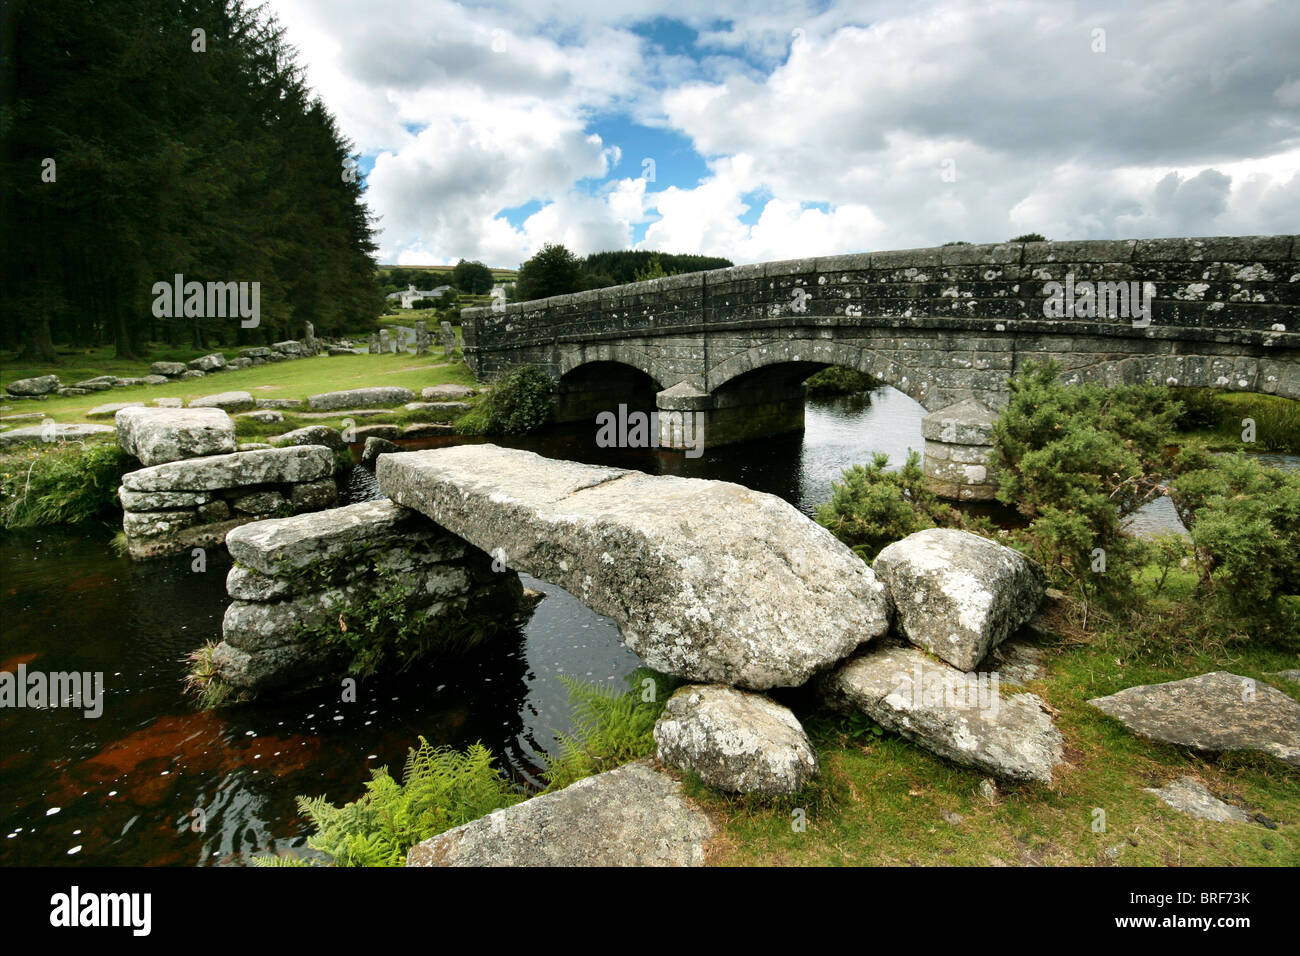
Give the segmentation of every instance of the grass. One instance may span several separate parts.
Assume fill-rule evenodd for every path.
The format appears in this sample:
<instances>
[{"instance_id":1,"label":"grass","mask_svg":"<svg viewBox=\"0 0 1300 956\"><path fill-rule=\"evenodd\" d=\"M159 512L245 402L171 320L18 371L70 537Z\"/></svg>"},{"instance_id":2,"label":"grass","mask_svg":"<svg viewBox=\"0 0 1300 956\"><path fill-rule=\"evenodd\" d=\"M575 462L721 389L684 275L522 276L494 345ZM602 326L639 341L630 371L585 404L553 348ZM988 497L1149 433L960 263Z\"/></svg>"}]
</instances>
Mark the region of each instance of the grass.
<instances>
[{"instance_id":1,"label":"grass","mask_svg":"<svg viewBox=\"0 0 1300 956\"><path fill-rule=\"evenodd\" d=\"M1300 402L1276 396L1242 392L1215 392L1203 414L1211 422L1184 433L1187 437L1198 438L1217 450L1300 454ZM1243 442L1244 419L1252 419L1255 424L1255 441Z\"/></svg>"},{"instance_id":2,"label":"grass","mask_svg":"<svg viewBox=\"0 0 1300 956\"><path fill-rule=\"evenodd\" d=\"M304 399L320 392L375 386L406 386L418 394L422 387L446 383L475 385L473 376L463 362L446 362L437 348L434 355L417 357L409 354L318 356L217 373L203 378L169 382L161 385L115 388L83 396L11 402L11 413L40 412L60 423L95 422L111 424L111 419L89 419L85 413L100 404L139 401L150 404L155 397L173 397L188 400L224 391L248 391L256 398ZM0 366L0 380L7 381L44 374L56 373L66 383L74 373L79 379L105 374L147 375L147 367L132 363L129 368L116 368L114 360L104 359L97 366L73 371L69 366L15 368L11 365Z\"/></svg>"}]
</instances>

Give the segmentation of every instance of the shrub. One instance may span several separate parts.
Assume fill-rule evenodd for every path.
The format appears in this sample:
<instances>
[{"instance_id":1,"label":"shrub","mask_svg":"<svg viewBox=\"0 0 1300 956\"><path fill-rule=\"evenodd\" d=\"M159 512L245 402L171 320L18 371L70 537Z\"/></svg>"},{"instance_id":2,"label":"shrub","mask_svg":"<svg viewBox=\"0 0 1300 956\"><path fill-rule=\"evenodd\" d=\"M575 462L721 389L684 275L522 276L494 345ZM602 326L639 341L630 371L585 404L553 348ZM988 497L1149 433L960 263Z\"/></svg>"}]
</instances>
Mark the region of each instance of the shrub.
<instances>
[{"instance_id":1,"label":"shrub","mask_svg":"<svg viewBox=\"0 0 1300 956\"><path fill-rule=\"evenodd\" d=\"M876 453L870 466L855 465L844 471L841 480L832 483L832 499L816 508L815 519L868 562L872 561L882 548L917 531L937 526L954 527L990 535L993 526L986 519L970 516L944 503L926 488L919 452L909 450L909 456L900 471L887 472L888 454Z\"/></svg>"},{"instance_id":2,"label":"shrub","mask_svg":"<svg viewBox=\"0 0 1300 956\"><path fill-rule=\"evenodd\" d=\"M297 797L298 807L317 831L308 838L308 847L330 855L335 866L403 866L409 850L421 841L520 801L523 797L496 768L493 753L477 742L461 752L446 747L434 748L421 736L420 746L409 751L400 785L382 768L372 772L372 779L365 784L366 793L357 800L336 808L323 797ZM257 862L275 862L275 858L258 858Z\"/></svg>"},{"instance_id":3,"label":"shrub","mask_svg":"<svg viewBox=\"0 0 1300 956\"><path fill-rule=\"evenodd\" d=\"M1032 523L1020 539L1057 585L1075 589L1086 607L1098 596L1114 604L1132 595L1132 575L1140 568L1142 547L1122 533L1121 518L1164 492L1163 477L1171 471L1173 425L1183 408L1163 387L1129 386L1108 390L1094 385L1066 386L1058 381L1059 367L1051 361L1044 365L1029 363L1010 383L1011 399L993 427L1000 501L1016 507Z\"/></svg>"},{"instance_id":4,"label":"shrub","mask_svg":"<svg viewBox=\"0 0 1300 956\"><path fill-rule=\"evenodd\" d=\"M1172 495L1181 519L1189 529L1202 585L1229 610L1257 622L1279 617L1283 597L1300 594L1300 475L1263 466L1246 454L1215 456L1208 466L1186 471L1173 482Z\"/></svg>"},{"instance_id":5,"label":"shrub","mask_svg":"<svg viewBox=\"0 0 1300 956\"><path fill-rule=\"evenodd\" d=\"M550 400L556 386L544 373L532 366L520 366L498 376L485 400L457 421L457 433L464 435L520 435L534 430L549 420L551 408Z\"/></svg>"},{"instance_id":6,"label":"shrub","mask_svg":"<svg viewBox=\"0 0 1300 956\"><path fill-rule=\"evenodd\" d=\"M113 442L100 442L91 444L64 444L32 450L15 456L6 456L0 476L0 515L6 528L30 527L80 523L106 516L118 508L117 491L122 475L133 462L131 458Z\"/></svg>"},{"instance_id":7,"label":"shrub","mask_svg":"<svg viewBox=\"0 0 1300 956\"><path fill-rule=\"evenodd\" d=\"M878 387L881 383L866 373L838 366L832 366L817 373L804 381L808 397L821 397L857 394Z\"/></svg>"}]
</instances>

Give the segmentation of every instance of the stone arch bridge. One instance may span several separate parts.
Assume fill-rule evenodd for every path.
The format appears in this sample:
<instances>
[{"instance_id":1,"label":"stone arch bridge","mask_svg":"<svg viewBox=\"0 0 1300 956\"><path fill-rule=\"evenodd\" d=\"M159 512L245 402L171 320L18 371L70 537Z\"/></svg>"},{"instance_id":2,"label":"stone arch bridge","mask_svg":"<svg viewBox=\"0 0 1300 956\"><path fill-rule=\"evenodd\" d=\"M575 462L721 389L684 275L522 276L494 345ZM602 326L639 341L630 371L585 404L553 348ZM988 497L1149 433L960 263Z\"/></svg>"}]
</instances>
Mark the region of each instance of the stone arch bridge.
<instances>
[{"instance_id":1,"label":"stone arch bridge","mask_svg":"<svg viewBox=\"0 0 1300 956\"><path fill-rule=\"evenodd\" d=\"M990 498L994 487L986 467L990 423L1007 396L1007 380L1028 360L1057 359L1068 382L1151 383L1256 391L1300 399L1300 236L1010 243L855 254L753 264L462 312L465 355L472 370L481 378L517 364L535 364L558 381L557 417L563 421L588 419L622 405L660 411L660 445L675 448L735 442L799 428L803 425L803 380L828 365L859 369L911 396L926 408L926 469L937 492L959 498Z\"/></svg>"}]
</instances>

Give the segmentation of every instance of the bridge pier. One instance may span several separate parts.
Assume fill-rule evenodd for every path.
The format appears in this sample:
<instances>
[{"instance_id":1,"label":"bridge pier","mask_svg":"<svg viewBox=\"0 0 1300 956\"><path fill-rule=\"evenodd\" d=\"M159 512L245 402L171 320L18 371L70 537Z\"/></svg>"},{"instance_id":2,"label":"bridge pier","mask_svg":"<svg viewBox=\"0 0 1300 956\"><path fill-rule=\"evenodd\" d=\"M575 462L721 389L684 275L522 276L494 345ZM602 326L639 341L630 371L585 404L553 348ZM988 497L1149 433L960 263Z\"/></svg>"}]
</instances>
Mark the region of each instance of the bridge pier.
<instances>
[{"instance_id":1,"label":"bridge pier","mask_svg":"<svg viewBox=\"0 0 1300 956\"><path fill-rule=\"evenodd\" d=\"M925 415L922 421L922 433L925 440L924 469L929 490L940 497L961 501L990 501L995 499L998 487L992 431L998 413L972 398Z\"/></svg>"},{"instance_id":2,"label":"bridge pier","mask_svg":"<svg viewBox=\"0 0 1300 956\"><path fill-rule=\"evenodd\" d=\"M775 385L770 380L751 382L710 393L703 392L684 382L658 393L656 397L659 426L659 447L685 450L729 444L803 429L805 390L801 383Z\"/></svg>"}]
</instances>

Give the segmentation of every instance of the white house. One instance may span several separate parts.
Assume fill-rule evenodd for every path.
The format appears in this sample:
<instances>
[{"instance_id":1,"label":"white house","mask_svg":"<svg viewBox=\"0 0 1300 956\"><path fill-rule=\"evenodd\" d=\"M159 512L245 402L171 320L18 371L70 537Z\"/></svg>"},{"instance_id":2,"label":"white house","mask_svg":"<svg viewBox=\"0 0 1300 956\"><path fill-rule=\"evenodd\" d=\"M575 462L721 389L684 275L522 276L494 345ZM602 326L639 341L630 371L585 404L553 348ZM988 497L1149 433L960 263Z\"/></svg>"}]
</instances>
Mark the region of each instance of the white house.
<instances>
[{"instance_id":1,"label":"white house","mask_svg":"<svg viewBox=\"0 0 1300 956\"><path fill-rule=\"evenodd\" d=\"M443 285L431 290L416 290L413 285L409 285L407 290L391 293L386 297L391 300L400 299L401 308L408 309L412 308L413 302L419 299L439 297L452 287L448 285Z\"/></svg>"}]
</instances>

